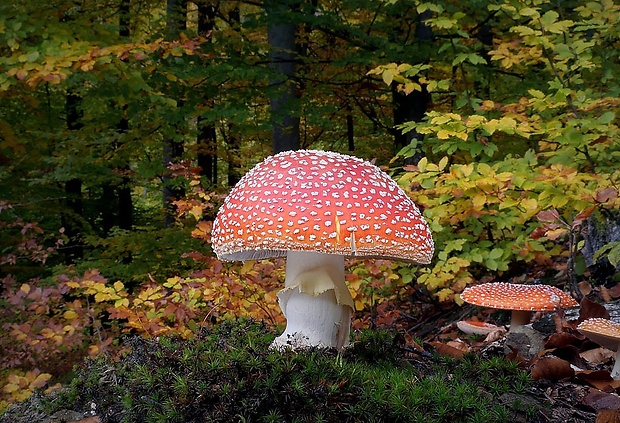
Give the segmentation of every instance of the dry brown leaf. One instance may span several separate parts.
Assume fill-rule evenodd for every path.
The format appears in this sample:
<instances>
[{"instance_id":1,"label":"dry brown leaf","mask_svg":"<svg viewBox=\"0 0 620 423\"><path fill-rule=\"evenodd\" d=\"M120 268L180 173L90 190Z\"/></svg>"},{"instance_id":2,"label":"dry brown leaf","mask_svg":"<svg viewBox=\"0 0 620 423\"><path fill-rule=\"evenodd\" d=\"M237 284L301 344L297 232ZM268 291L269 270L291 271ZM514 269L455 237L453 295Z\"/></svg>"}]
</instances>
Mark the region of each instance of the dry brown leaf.
<instances>
[{"instance_id":1,"label":"dry brown leaf","mask_svg":"<svg viewBox=\"0 0 620 423\"><path fill-rule=\"evenodd\" d=\"M544 357L537 360L532 367L531 372L531 377L535 380L546 379L552 381L557 381L574 376L575 372L572 368L569 362L558 358L550 357Z\"/></svg>"},{"instance_id":2,"label":"dry brown leaf","mask_svg":"<svg viewBox=\"0 0 620 423\"><path fill-rule=\"evenodd\" d=\"M491 343L496 341L500 339L506 334L506 330L504 328L500 328L489 333L484 340L484 343Z\"/></svg>"},{"instance_id":3,"label":"dry brown leaf","mask_svg":"<svg viewBox=\"0 0 620 423\"><path fill-rule=\"evenodd\" d=\"M589 393L582 401L583 403L597 411L606 410L620 410L620 399L617 395L604 392L597 389L591 388Z\"/></svg>"},{"instance_id":4,"label":"dry brown leaf","mask_svg":"<svg viewBox=\"0 0 620 423\"><path fill-rule=\"evenodd\" d=\"M596 423L620 423L620 411L618 410L602 410L597 413L596 419Z\"/></svg>"},{"instance_id":5,"label":"dry brown leaf","mask_svg":"<svg viewBox=\"0 0 620 423\"><path fill-rule=\"evenodd\" d=\"M613 298L609 289L603 286L600 286L599 289L599 294L603 301L608 302L612 301Z\"/></svg>"},{"instance_id":6,"label":"dry brown leaf","mask_svg":"<svg viewBox=\"0 0 620 423\"><path fill-rule=\"evenodd\" d=\"M587 296L591 293L593 289L590 283L586 281L582 281L578 283L578 288L583 297Z\"/></svg>"},{"instance_id":7,"label":"dry brown leaf","mask_svg":"<svg viewBox=\"0 0 620 423\"><path fill-rule=\"evenodd\" d=\"M613 358L615 353L607 348L600 347L580 352L580 356L590 364L595 365L601 364L606 362Z\"/></svg>"},{"instance_id":8,"label":"dry brown leaf","mask_svg":"<svg viewBox=\"0 0 620 423\"><path fill-rule=\"evenodd\" d=\"M442 356L446 356L454 358L462 358L467 351L461 349L454 346L435 341L428 343L434 347L438 354Z\"/></svg>"},{"instance_id":9,"label":"dry brown leaf","mask_svg":"<svg viewBox=\"0 0 620 423\"><path fill-rule=\"evenodd\" d=\"M593 318L600 318L609 319L610 317L609 313L606 308L602 305L594 302L588 299L589 298L585 298L581 301L581 305L578 322L581 322L588 319Z\"/></svg>"},{"instance_id":10,"label":"dry brown leaf","mask_svg":"<svg viewBox=\"0 0 620 423\"><path fill-rule=\"evenodd\" d=\"M576 377L583 382L600 390L606 392L615 392L620 386L620 381L611 378L610 372L605 370L595 370L597 371L585 370L587 371L577 372Z\"/></svg>"},{"instance_id":11,"label":"dry brown leaf","mask_svg":"<svg viewBox=\"0 0 620 423\"><path fill-rule=\"evenodd\" d=\"M620 298L620 282L613 287L608 289L608 291L610 295L613 299Z\"/></svg>"},{"instance_id":12,"label":"dry brown leaf","mask_svg":"<svg viewBox=\"0 0 620 423\"><path fill-rule=\"evenodd\" d=\"M567 361L574 366L578 367L580 369L585 369L587 366L587 362L580 356L579 351L577 347L573 345L568 345L563 347L554 349L552 352L553 355L557 357Z\"/></svg>"},{"instance_id":13,"label":"dry brown leaf","mask_svg":"<svg viewBox=\"0 0 620 423\"><path fill-rule=\"evenodd\" d=\"M544 348L548 349L559 348L565 347L569 345L575 345L579 343L579 339L574 335L570 333L566 332L560 333L555 333L549 336L544 344Z\"/></svg>"}]
</instances>

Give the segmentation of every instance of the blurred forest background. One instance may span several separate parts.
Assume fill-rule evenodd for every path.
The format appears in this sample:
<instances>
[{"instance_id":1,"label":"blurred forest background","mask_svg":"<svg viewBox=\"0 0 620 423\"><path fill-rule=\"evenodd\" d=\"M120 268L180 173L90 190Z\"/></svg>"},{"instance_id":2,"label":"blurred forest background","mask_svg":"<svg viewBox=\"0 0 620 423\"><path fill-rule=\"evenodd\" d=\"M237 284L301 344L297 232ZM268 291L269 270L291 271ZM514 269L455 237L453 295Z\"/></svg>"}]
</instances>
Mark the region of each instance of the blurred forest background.
<instances>
[{"instance_id":1,"label":"blurred forest background","mask_svg":"<svg viewBox=\"0 0 620 423\"><path fill-rule=\"evenodd\" d=\"M214 259L209 246L210 224L224 196L248 169L271 153L298 148L333 150L375 161L398 181L424 212L436 240L436 257L430 266L418 267L382 260L348 260L347 279L357 305L354 327L411 327L432 310L459 307L459 294L466 285L482 281L545 282L577 292L582 281L612 292L619 280L620 242L620 136L617 113L620 100L620 6L612 0L591 1L493 0L452 1L376 0L154 1L130 0L38 2L7 0L0 5L0 407L57 382L84 356L117 351L122 333L157 335L173 332L189 338L197 327L236 315L250 316L276 325L283 323L275 295L284 280L281 260L224 264Z\"/></svg>"}]
</instances>

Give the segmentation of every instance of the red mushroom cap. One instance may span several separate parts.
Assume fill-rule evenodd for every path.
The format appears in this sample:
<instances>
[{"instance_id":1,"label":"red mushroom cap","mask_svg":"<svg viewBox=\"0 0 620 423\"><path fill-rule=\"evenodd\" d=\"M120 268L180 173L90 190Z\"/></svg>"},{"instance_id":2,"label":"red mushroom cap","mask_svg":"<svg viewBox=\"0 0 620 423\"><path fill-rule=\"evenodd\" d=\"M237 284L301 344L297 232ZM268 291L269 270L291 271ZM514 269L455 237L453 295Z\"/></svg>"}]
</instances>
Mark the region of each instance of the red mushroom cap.
<instances>
[{"instance_id":1,"label":"red mushroom cap","mask_svg":"<svg viewBox=\"0 0 620 423\"><path fill-rule=\"evenodd\" d=\"M529 285L497 282L477 285L464 289L460 296L463 301L476 305L491 308L512 310L535 311L551 311L561 308L577 306L578 304L572 297L563 291L555 287L540 284L536 285Z\"/></svg>"},{"instance_id":2,"label":"red mushroom cap","mask_svg":"<svg viewBox=\"0 0 620 423\"><path fill-rule=\"evenodd\" d=\"M377 167L361 159L332 152L301 150L284 152L269 157L249 171L232 190L217 214L212 233L212 247L218 257L227 260L248 260L284 256L290 250L357 256L383 257L426 264L432 259L434 247L429 227L415 204L391 178Z\"/></svg>"}]
</instances>

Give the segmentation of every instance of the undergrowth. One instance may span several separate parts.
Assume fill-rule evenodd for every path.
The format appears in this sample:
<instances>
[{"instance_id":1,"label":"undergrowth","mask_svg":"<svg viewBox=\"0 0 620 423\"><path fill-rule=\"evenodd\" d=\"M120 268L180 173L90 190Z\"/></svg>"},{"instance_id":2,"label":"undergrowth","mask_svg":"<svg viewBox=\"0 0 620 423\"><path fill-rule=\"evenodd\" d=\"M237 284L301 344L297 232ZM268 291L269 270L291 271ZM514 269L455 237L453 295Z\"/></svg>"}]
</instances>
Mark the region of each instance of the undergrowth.
<instances>
[{"instance_id":1,"label":"undergrowth","mask_svg":"<svg viewBox=\"0 0 620 423\"><path fill-rule=\"evenodd\" d=\"M513 407L498 404L497 399L505 392L522 393L528 388L528 376L506 359L483 360L473 356L458 361L409 355L399 344L398 337L386 332L364 332L358 335L352 347L343 353L316 349L297 353L273 351L269 347L275 335L263 324L248 320L226 322L203 330L190 340L167 336L151 339L132 337L126 339L127 353L115 360L104 357L91 360L79 370L71 385L59 394L44 401L46 412L50 414L60 409L95 410L104 422L447 422L503 422L512 420Z\"/></svg>"}]
</instances>

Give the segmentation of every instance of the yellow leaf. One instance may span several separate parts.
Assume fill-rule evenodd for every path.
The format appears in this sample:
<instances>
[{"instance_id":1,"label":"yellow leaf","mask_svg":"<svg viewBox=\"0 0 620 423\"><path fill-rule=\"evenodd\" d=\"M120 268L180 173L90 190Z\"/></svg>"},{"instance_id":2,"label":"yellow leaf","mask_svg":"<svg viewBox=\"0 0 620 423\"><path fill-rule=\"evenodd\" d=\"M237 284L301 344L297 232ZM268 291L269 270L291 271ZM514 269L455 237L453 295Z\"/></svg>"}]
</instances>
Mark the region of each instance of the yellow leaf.
<instances>
[{"instance_id":1,"label":"yellow leaf","mask_svg":"<svg viewBox=\"0 0 620 423\"><path fill-rule=\"evenodd\" d=\"M200 220L202 218L203 214L203 210L201 206L194 206L189 212L196 220Z\"/></svg>"},{"instance_id":2,"label":"yellow leaf","mask_svg":"<svg viewBox=\"0 0 620 423\"><path fill-rule=\"evenodd\" d=\"M394 78L394 74L392 70L390 69L386 69L382 74L382 78L383 80L386 85L391 85L391 82L392 84Z\"/></svg>"},{"instance_id":3,"label":"yellow leaf","mask_svg":"<svg viewBox=\"0 0 620 423\"><path fill-rule=\"evenodd\" d=\"M124 289L124 284L122 282L118 281L116 282L115 282L113 286L114 286L115 291L120 291Z\"/></svg>"},{"instance_id":4,"label":"yellow leaf","mask_svg":"<svg viewBox=\"0 0 620 423\"><path fill-rule=\"evenodd\" d=\"M482 210L487 201L487 198L485 194L476 194L472 199L472 203L475 210Z\"/></svg>"},{"instance_id":5,"label":"yellow leaf","mask_svg":"<svg viewBox=\"0 0 620 423\"><path fill-rule=\"evenodd\" d=\"M77 318L78 316L78 314L73 310L66 310L63 315L66 320L73 320Z\"/></svg>"},{"instance_id":6,"label":"yellow leaf","mask_svg":"<svg viewBox=\"0 0 620 423\"><path fill-rule=\"evenodd\" d=\"M451 132L444 129L442 129L437 132L437 137L440 139L449 139L451 135Z\"/></svg>"},{"instance_id":7,"label":"yellow leaf","mask_svg":"<svg viewBox=\"0 0 620 423\"><path fill-rule=\"evenodd\" d=\"M448 163L448 157L446 156L444 156L440 161L438 165L440 171L443 171Z\"/></svg>"},{"instance_id":8,"label":"yellow leaf","mask_svg":"<svg viewBox=\"0 0 620 423\"><path fill-rule=\"evenodd\" d=\"M30 291L30 286L27 284L22 284L20 288L20 291L25 292L23 293L28 294Z\"/></svg>"},{"instance_id":9,"label":"yellow leaf","mask_svg":"<svg viewBox=\"0 0 620 423\"><path fill-rule=\"evenodd\" d=\"M51 374L47 373L41 373L30 383L30 387L34 389L35 388L39 388L43 387L52 376Z\"/></svg>"},{"instance_id":10,"label":"yellow leaf","mask_svg":"<svg viewBox=\"0 0 620 423\"><path fill-rule=\"evenodd\" d=\"M20 389L18 385L13 383L8 383L2 388L3 392L10 394L19 390Z\"/></svg>"}]
</instances>

